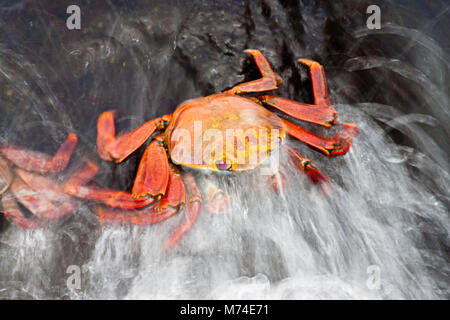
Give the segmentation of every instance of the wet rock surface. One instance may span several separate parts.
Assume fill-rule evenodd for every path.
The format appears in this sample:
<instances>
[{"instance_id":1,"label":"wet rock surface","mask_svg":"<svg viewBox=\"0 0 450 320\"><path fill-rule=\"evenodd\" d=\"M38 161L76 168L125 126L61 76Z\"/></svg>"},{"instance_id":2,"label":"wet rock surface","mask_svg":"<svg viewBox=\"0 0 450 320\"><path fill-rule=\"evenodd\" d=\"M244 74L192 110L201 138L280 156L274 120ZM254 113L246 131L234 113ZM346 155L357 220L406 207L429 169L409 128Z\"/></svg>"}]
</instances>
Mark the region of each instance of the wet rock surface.
<instances>
[{"instance_id":1,"label":"wet rock surface","mask_svg":"<svg viewBox=\"0 0 450 320\"><path fill-rule=\"evenodd\" d=\"M152 118L171 112L184 100L225 90L240 82L257 78L258 70L243 50L250 47L261 50L284 80L277 95L312 104L311 84L307 70L295 61L302 57L316 60L324 65L328 77L331 100L337 104L342 120L357 122L366 116L385 129L384 134L401 146L391 154L381 154L380 158L394 162L403 161L413 181L420 181L427 192L442 206L448 205L449 95L449 56L450 42L447 33L450 23L445 1L412 2L408 1L378 1L381 9L382 30L368 30L366 26L368 1L174 1L42 1L0 1L0 141L6 141L43 152L54 153L69 129L78 135L80 142L71 165L86 156L96 158L96 121L101 112L116 108L118 131L128 130ZM35 256L44 265L12 275L7 271L26 257L2 259L0 273L0 297L39 298L79 298L65 288L66 266L70 264L82 265L106 235L101 235L95 220L88 212L61 221L51 241L58 242L47 257L42 251ZM428 276L435 281L435 297L448 297L449 280L448 261L449 244L447 220L436 220L418 213L414 219L419 229L403 230L423 252L422 263L429 265ZM292 271L283 260L283 250L275 241L249 235L240 243L251 258L239 260L237 270L229 271L234 277L264 274L273 282L290 277ZM96 183L111 188L130 189L142 149L120 166L102 162ZM128 262L128 273L122 270L113 297L137 296L131 289L134 277L142 277L137 256L147 249L137 248ZM70 3L81 7L81 30L68 30L66 8ZM208 263L194 262L188 272L198 280L203 272L214 279L214 270L208 269ZM18 242L32 244L32 239L9 236L0 243L3 256ZM430 297L426 291L411 292L388 292L382 297ZM213 287L210 282L188 292L201 297L207 296ZM329 160L304 148L317 164L326 169ZM335 271L325 255L314 260L328 272ZM308 232L307 241L314 248L321 249L320 241ZM1 217L2 233L9 232L12 227ZM253 248L254 241L267 244L268 251ZM84 298L105 296L86 285L91 291ZM168 269L176 268L176 262L162 259ZM339 173L332 173L336 166L326 171L339 182ZM110 235L113 240L126 241L119 235ZM411 208L399 208L397 212L411 212ZM139 237L139 232L133 232L129 241ZM319 128L317 133L328 134L326 130ZM90 280L93 288L96 280L94 275ZM29 246L23 254L32 254ZM374 202L384 203L381 196ZM332 283L331 287L348 285ZM361 155L361 164L368 160Z\"/></svg>"}]
</instances>

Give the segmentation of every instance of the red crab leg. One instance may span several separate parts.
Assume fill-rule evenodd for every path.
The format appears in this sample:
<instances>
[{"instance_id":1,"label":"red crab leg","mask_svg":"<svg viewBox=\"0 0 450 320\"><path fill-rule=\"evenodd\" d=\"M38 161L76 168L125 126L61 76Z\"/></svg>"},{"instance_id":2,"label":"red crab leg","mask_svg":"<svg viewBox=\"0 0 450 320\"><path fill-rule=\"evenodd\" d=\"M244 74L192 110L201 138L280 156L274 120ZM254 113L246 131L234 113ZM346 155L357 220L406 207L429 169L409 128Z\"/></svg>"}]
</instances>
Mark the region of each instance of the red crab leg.
<instances>
[{"instance_id":1,"label":"red crab leg","mask_svg":"<svg viewBox=\"0 0 450 320\"><path fill-rule=\"evenodd\" d=\"M187 205L187 211L181 224L172 233L168 241L165 246L165 250L169 248L176 244L180 240L184 233L190 229L197 218L201 208L202 196L193 176L188 172L184 177L184 181L187 186L187 198L188 196Z\"/></svg>"},{"instance_id":2,"label":"red crab leg","mask_svg":"<svg viewBox=\"0 0 450 320\"><path fill-rule=\"evenodd\" d=\"M127 209L131 209L144 207L149 205L156 200L152 198L135 198L130 192L123 192L115 190L105 189L95 186L82 186L86 183L92 180L95 176L98 170L97 166L90 161L86 161L86 164L79 170L72 175L63 185L64 192L70 196L102 202L112 207Z\"/></svg>"},{"instance_id":3,"label":"red crab leg","mask_svg":"<svg viewBox=\"0 0 450 320\"><path fill-rule=\"evenodd\" d=\"M171 168L169 182L166 195L152 208L145 208L141 210L133 210L129 211L125 210L116 210L99 206L97 209L97 214L101 223L128 223L140 225L146 225L158 223L171 217L181 210L186 200L186 193L184 184L181 178L172 166Z\"/></svg>"},{"instance_id":4,"label":"red crab leg","mask_svg":"<svg viewBox=\"0 0 450 320\"><path fill-rule=\"evenodd\" d=\"M328 90L327 81L325 73L323 66L318 63L318 62L307 59L299 59L298 61L303 64L310 68L310 72L312 83L313 92L315 103L315 105L326 105L328 106L332 104L328 96Z\"/></svg>"},{"instance_id":5,"label":"red crab leg","mask_svg":"<svg viewBox=\"0 0 450 320\"><path fill-rule=\"evenodd\" d=\"M32 210L31 202L28 207L25 202L36 197L35 203L40 205L42 207L49 206L48 212L44 212L44 218L58 218L70 214L78 208L78 203L63 192L63 189L61 185L49 178L45 177L20 169L16 169L16 173L19 178L19 188L16 184L16 191L23 189L25 194L31 197L23 197L25 198L18 197L18 200L26 206L34 214L39 215L38 211ZM22 180L26 184L25 186L21 184ZM54 207L56 209L50 209Z\"/></svg>"},{"instance_id":6,"label":"red crab leg","mask_svg":"<svg viewBox=\"0 0 450 320\"><path fill-rule=\"evenodd\" d=\"M336 110L332 107L325 105L320 106L307 104L291 100L285 98L272 96L268 95L263 95L254 99L271 106L283 112L284 113L297 119L309 122L328 127L330 127L336 123L337 119L337 115Z\"/></svg>"},{"instance_id":7,"label":"red crab leg","mask_svg":"<svg viewBox=\"0 0 450 320\"><path fill-rule=\"evenodd\" d=\"M41 221L25 217L21 211L14 197L10 192L7 192L2 195L2 201L1 199L2 204L3 212L7 220L12 223L20 227L34 229L41 227L43 225L43 221Z\"/></svg>"},{"instance_id":8,"label":"red crab leg","mask_svg":"<svg viewBox=\"0 0 450 320\"><path fill-rule=\"evenodd\" d=\"M81 168L74 172L63 184L63 188L65 193L72 187L77 187L85 185L94 179L97 174L98 170L98 166L94 163L87 159L85 159L84 164Z\"/></svg>"},{"instance_id":9,"label":"red crab leg","mask_svg":"<svg viewBox=\"0 0 450 320\"><path fill-rule=\"evenodd\" d=\"M130 209L135 209L147 206L160 199L162 195L166 192L169 178L169 167L166 152L160 141L154 139L146 149L140 162L133 187L132 193L121 191L106 189L94 186L83 186L75 179L85 180L95 174L96 168L89 164L83 169L66 183L64 189L67 194L77 197L102 202L113 208ZM82 178L83 175L88 178Z\"/></svg>"},{"instance_id":10,"label":"red crab leg","mask_svg":"<svg viewBox=\"0 0 450 320\"><path fill-rule=\"evenodd\" d=\"M319 171L311 164L311 160L304 157L299 153L293 149L285 145L282 146L287 149L291 156L292 156L298 160L297 164L299 169L309 177L315 184L322 182L328 182L328 179Z\"/></svg>"},{"instance_id":11,"label":"red crab leg","mask_svg":"<svg viewBox=\"0 0 450 320\"><path fill-rule=\"evenodd\" d=\"M156 118L147 122L141 126L117 138L115 136L114 111L108 111L101 114L98 120L97 126L98 130L97 147L99 155L103 160L110 161L114 160L117 164L121 162L137 149L157 130L164 128L164 121L160 118Z\"/></svg>"},{"instance_id":12,"label":"red crab leg","mask_svg":"<svg viewBox=\"0 0 450 320\"><path fill-rule=\"evenodd\" d=\"M86 159L83 167L82 167L74 173L64 182L63 187L65 193L71 196L98 201L101 201L115 207L128 208L132 208L149 205L155 200L152 199L136 199L129 193L106 189L104 189L94 186L85 187L84 185L92 180L96 175L98 171L98 167L92 162Z\"/></svg>"},{"instance_id":13,"label":"red crab leg","mask_svg":"<svg viewBox=\"0 0 450 320\"><path fill-rule=\"evenodd\" d=\"M349 149L351 145L352 139L358 134L358 129L356 125L350 123L346 124L342 124L343 130L332 139L331 139L317 135L286 120L281 119L284 125L286 126L288 134L293 137L306 143L312 147L317 149L323 153L328 156L336 156L345 154Z\"/></svg>"},{"instance_id":14,"label":"red crab leg","mask_svg":"<svg viewBox=\"0 0 450 320\"><path fill-rule=\"evenodd\" d=\"M234 94L238 94L247 93L268 91L277 89L279 85L281 85L282 81L281 77L272 70L269 63L262 53L258 50L251 49L243 50L252 56L258 68L262 75L262 78L255 80L239 84L229 90L225 91L225 93Z\"/></svg>"},{"instance_id":15,"label":"red crab leg","mask_svg":"<svg viewBox=\"0 0 450 320\"><path fill-rule=\"evenodd\" d=\"M78 208L75 203L69 198L64 198L60 196L55 197L53 190L42 189L38 191L33 189L25 182L19 178L16 178L11 187L11 190L15 197L31 212L38 217L50 219L63 217L71 213Z\"/></svg>"},{"instance_id":16,"label":"red crab leg","mask_svg":"<svg viewBox=\"0 0 450 320\"><path fill-rule=\"evenodd\" d=\"M1 157L0 158L0 195L7 191L7 190L12 182L13 178L13 174L12 174L10 165L9 164L6 160Z\"/></svg>"},{"instance_id":17,"label":"red crab leg","mask_svg":"<svg viewBox=\"0 0 450 320\"><path fill-rule=\"evenodd\" d=\"M142 198L135 198L132 194L128 192L124 192L116 190L106 189L95 186L71 186L67 185L65 188L66 194L76 197L91 200L104 203L109 206L115 208L128 209L132 209L141 208L149 205L156 201L155 199L150 197Z\"/></svg>"},{"instance_id":18,"label":"red crab leg","mask_svg":"<svg viewBox=\"0 0 450 320\"><path fill-rule=\"evenodd\" d=\"M46 177L33 173L20 169L16 169L15 171L18 177L20 177L21 181L25 182L28 187L39 192L45 192L49 199L58 200L62 198L65 200L71 200L62 190L61 186L54 181Z\"/></svg>"},{"instance_id":19,"label":"red crab leg","mask_svg":"<svg viewBox=\"0 0 450 320\"><path fill-rule=\"evenodd\" d=\"M154 199L146 198L137 199L127 192L122 192L114 190L104 189L94 186L83 186L93 180L98 171L98 166L89 160L85 158L85 164L78 170L73 173L63 184L63 189L65 193L71 196L87 199L103 202L113 207L126 208L144 207L154 202Z\"/></svg>"},{"instance_id":20,"label":"red crab leg","mask_svg":"<svg viewBox=\"0 0 450 320\"><path fill-rule=\"evenodd\" d=\"M77 136L73 133L70 132L66 140L60 147L53 158L44 153L28 150L13 146L5 146L0 148L0 153L4 154L6 158L12 162L17 166L23 169L43 174L60 172L65 169L70 159L70 157L77 144Z\"/></svg>"}]
</instances>

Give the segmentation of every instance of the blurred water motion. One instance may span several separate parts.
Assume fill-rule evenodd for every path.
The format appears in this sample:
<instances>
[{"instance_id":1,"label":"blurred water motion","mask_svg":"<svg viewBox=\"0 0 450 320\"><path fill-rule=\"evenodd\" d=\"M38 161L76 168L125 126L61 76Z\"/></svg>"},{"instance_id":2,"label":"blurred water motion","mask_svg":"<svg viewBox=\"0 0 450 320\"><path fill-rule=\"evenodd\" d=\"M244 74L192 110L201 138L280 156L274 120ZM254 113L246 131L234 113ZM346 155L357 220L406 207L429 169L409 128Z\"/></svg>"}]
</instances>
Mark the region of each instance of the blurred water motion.
<instances>
[{"instance_id":1,"label":"blurred water motion","mask_svg":"<svg viewBox=\"0 0 450 320\"><path fill-rule=\"evenodd\" d=\"M358 123L360 133L348 155L331 160L295 141L288 142L312 160L332 180L333 190L325 195L294 169L284 156L281 162L288 172L287 186L279 196L269 189L255 187L263 184L259 174L249 173L234 177L207 176L202 179L216 180L233 198L232 209L224 215L201 214L193 228L173 251L162 252L162 243L182 216L151 227L122 226L100 227L88 203L73 215L45 229L33 231L19 230L0 219L0 298L50 299L135 298L248 298L298 299L303 298L364 298L387 299L450 298L449 240L449 62L449 10L444 1L380 1L382 29L369 31L366 27L368 1L230 1L21 1L0 1L0 139L52 154L64 140L69 129L77 133L81 141L70 164L74 167L83 156L95 157L96 121L101 112L113 108L118 110L118 127L127 130L157 116L171 112L182 101L224 90L239 82L257 77L257 69L241 50L248 48L260 49L285 81L276 95L312 103L311 86L307 71L295 62L300 57L314 59L325 65L332 99L343 120ZM130 188L142 150L121 165L103 163L96 184L123 189ZM66 28L66 9L69 4L79 4L82 14L82 30L72 32ZM79 266L82 272L80 289L67 286L67 268L72 265ZM333 131L316 127L318 133L329 135Z\"/></svg>"}]
</instances>

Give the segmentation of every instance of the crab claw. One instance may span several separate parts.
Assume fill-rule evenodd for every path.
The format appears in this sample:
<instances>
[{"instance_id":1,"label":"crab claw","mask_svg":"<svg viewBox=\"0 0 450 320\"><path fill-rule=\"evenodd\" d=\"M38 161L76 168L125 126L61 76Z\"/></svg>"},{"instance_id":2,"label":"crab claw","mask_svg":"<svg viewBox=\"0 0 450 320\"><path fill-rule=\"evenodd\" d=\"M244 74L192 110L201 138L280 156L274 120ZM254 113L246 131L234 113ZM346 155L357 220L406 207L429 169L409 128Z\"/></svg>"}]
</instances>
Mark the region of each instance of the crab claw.
<instances>
[{"instance_id":1,"label":"crab claw","mask_svg":"<svg viewBox=\"0 0 450 320\"><path fill-rule=\"evenodd\" d=\"M101 223L129 223L139 225L148 225L157 223L165 220L171 217L181 210L185 202L186 194L184 183L174 167L171 165L169 168L169 180L166 194L154 206L138 210L115 210L110 208L99 206L96 209L98 217Z\"/></svg>"}]
</instances>

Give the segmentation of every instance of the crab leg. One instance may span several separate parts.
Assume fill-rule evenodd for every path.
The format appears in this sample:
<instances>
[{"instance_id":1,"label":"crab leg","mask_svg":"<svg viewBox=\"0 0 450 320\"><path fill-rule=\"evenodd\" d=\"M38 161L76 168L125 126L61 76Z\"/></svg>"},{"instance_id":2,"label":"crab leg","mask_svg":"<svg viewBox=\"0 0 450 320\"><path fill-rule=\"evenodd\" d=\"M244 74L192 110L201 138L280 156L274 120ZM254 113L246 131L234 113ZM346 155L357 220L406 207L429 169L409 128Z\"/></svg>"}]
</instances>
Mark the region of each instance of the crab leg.
<instances>
[{"instance_id":1,"label":"crab leg","mask_svg":"<svg viewBox=\"0 0 450 320\"><path fill-rule=\"evenodd\" d=\"M147 206L156 201L152 198L145 197L141 198L135 198L131 193L105 189L94 186L83 186L92 180L97 173L98 169L97 165L86 159L84 166L69 177L63 185L64 192L69 195L76 197L102 202L112 207L128 209L139 208Z\"/></svg>"},{"instance_id":2,"label":"crab leg","mask_svg":"<svg viewBox=\"0 0 450 320\"><path fill-rule=\"evenodd\" d=\"M16 169L15 171L18 177L28 186L34 190L41 192L46 192L51 199L57 200L61 198L69 200L70 198L64 194L60 185L54 181L47 177L43 176L20 169Z\"/></svg>"},{"instance_id":3,"label":"crab leg","mask_svg":"<svg viewBox=\"0 0 450 320\"><path fill-rule=\"evenodd\" d=\"M202 200L202 196L200 191L195 181L195 178L189 173L184 174L184 181L187 186L187 212L182 222L172 233L168 241L165 246L165 250L169 248L176 244L186 232L190 229L197 218L200 212Z\"/></svg>"},{"instance_id":4,"label":"crab leg","mask_svg":"<svg viewBox=\"0 0 450 320\"><path fill-rule=\"evenodd\" d=\"M146 149L140 162L133 187L132 193L122 191L106 189L94 186L83 186L83 181L87 180L90 176L95 175L96 168L89 164L65 184L64 188L66 193L72 196L88 199L104 203L111 207L125 209L135 209L147 206L160 199L165 193L167 188L169 177L169 167L166 152L160 141L154 139ZM86 176L86 178L81 177Z\"/></svg>"},{"instance_id":5,"label":"crab leg","mask_svg":"<svg viewBox=\"0 0 450 320\"><path fill-rule=\"evenodd\" d=\"M268 91L277 89L282 82L282 78L272 70L269 63L262 53L258 50L248 49L243 52L250 54L253 58L258 68L262 75L262 78L255 80L239 84L229 90L225 91L225 93L234 94L240 94L247 93Z\"/></svg>"},{"instance_id":6,"label":"crab leg","mask_svg":"<svg viewBox=\"0 0 450 320\"><path fill-rule=\"evenodd\" d=\"M59 172L65 169L70 159L70 157L77 144L77 136L73 133L70 132L66 140L60 147L53 158L43 153L32 151L9 145L0 147L0 153L4 154L5 157L20 168L42 174L53 173Z\"/></svg>"},{"instance_id":7,"label":"crab leg","mask_svg":"<svg viewBox=\"0 0 450 320\"><path fill-rule=\"evenodd\" d=\"M21 211L14 197L11 192L7 192L2 195L2 199L1 201L3 210L2 210L7 220L12 223L16 225L24 228L35 229L41 227L44 223L41 221L25 217Z\"/></svg>"},{"instance_id":8,"label":"crab leg","mask_svg":"<svg viewBox=\"0 0 450 320\"><path fill-rule=\"evenodd\" d=\"M269 105L283 112L284 113L297 119L313 123L327 127L331 127L333 125L337 122L337 115L336 111L333 107L325 105L312 105L299 102L280 97L277 97L269 95L264 95L253 99L260 101L261 103Z\"/></svg>"},{"instance_id":9,"label":"crab leg","mask_svg":"<svg viewBox=\"0 0 450 320\"><path fill-rule=\"evenodd\" d=\"M166 195L153 207L140 210L133 210L129 211L125 210L116 210L99 206L96 211L101 223L128 223L140 225L146 225L158 223L171 217L181 210L186 200L186 193L184 184L181 178L175 168L171 165L170 170L170 176Z\"/></svg>"},{"instance_id":10,"label":"crab leg","mask_svg":"<svg viewBox=\"0 0 450 320\"><path fill-rule=\"evenodd\" d=\"M18 177L15 181L12 187L13 192L21 203L25 206L34 214L40 217L47 218L58 218L70 214L78 208L78 203L63 192L61 185L49 178L45 177L20 169L16 169L16 173ZM47 208L41 213L39 208Z\"/></svg>"},{"instance_id":11,"label":"crab leg","mask_svg":"<svg viewBox=\"0 0 450 320\"><path fill-rule=\"evenodd\" d=\"M293 149L285 145L282 146L289 152L289 154L292 156L297 160L296 164L297 164L299 169L304 173L316 184L322 182L328 182L328 179L319 171L311 164L311 160L304 157L299 153Z\"/></svg>"},{"instance_id":12,"label":"crab leg","mask_svg":"<svg viewBox=\"0 0 450 320\"><path fill-rule=\"evenodd\" d=\"M98 166L94 163L87 159L85 159L84 164L81 168L76 171L64 182L62 186L65 193L67 193L66 189L70 189L72 187L77 186L81 186L85 185L94 179L97 174L98 170Z\"/></svg>"},{"instance_id":13,"label":"crab leg","mask_svg":"<svg viewBox=\"0 0 450 320\"><path fill-rule=\"evenodd\" d=\"M339 133L332 139L320 136L313 133L290 122L284 119L281 119L284 125L286 126L288 134L293 137L304 142L312 147L316 148L323 153L328 156L336 156L346 154L350 147L353 137L355 137L358 132L358 127L352 123L342 124L343 130Z\"/></svg>"},{"instance_id":14,"label":"crab leg","mask_svg":"<svg viewBox=\"0 0 450 320\"><path fill-rule=\"evenodd\" d=\"M31 212L36 216L40 218L44 218L48 219L59 218L70 214L77 209L77 204L64 194L58 194L53 191L54 186L47 190L45 187L40 187L43 189L35 189L26 182L18 177L16 178L11 187L11 190L15 197ZM45 186L51 182L47 181Z\"/></svg>"},{"instance_id":15,"label":"crab leg","mask_svg":"<svg viewBox=\"0 0 450 320\"><path fill-rule=\"evenodd\" d=\"M114 160L117 164L121 162L137 149L157 130L165 128L163 118L156 118L147 122L139 127L117 138L115 136L114 111L106 111L100 115L97 125L98 132L97 143L97 147L99 155L103 160L110 161Z\"/></svg>"},{"instance_id":16,"label":"crab leg","mask_svg":"<svg viewBox=\"0 0 450 320\"><path fill-rule=\"evenodd\" d=\"M72 196L104 203L109 206L114 208L131 209L141 208L150 205L156 200L150 197L144 198L134 198L132 194L128 192L124 192L115 190L106 189L94 186L66 186L66 193Z\"/></svg>"},{"instance_id":17,"label":"crab leg","mask_svg":"<svg viewBox=\"0 0 450 320\"><path fill-rule=\"evenodd\" d=\"M315 61L307 59L298 59L299 62L309 67L310 68L310 72L312 83L313 93L314 97L315 105L321 105L328 106L332 104L328 96L328 88L327 81L324 69L322 65Z\"/></svg>"},{"instance_id":18,"label":"crab leg","mask_svg":"<svg viewBox=\"0 0 450 320\"><path fill-rule=\"evenodd\" d=\"M0 156L0 195L7 191L11 183L12 183L13 177L9 163L4 159Z\"/></svg>"},{"instance_id":19,"label":"crab leg","mask_svg":"<svg viewBox=\"0 0 450 320\"><path fill-rule=\"evenodd\" d=\"M84 166L69 177L63 185L64 192L69 195L81 198L88 199L105 203L113 207L124 208L137 208L146 206L154 202L154 199L150 198L146 198L136 199L131 193L99 188L95 186L83 186L93 179L97 173L98 168L95 164L88 160L86 160Z\"/></svg>"}]
</instances>

